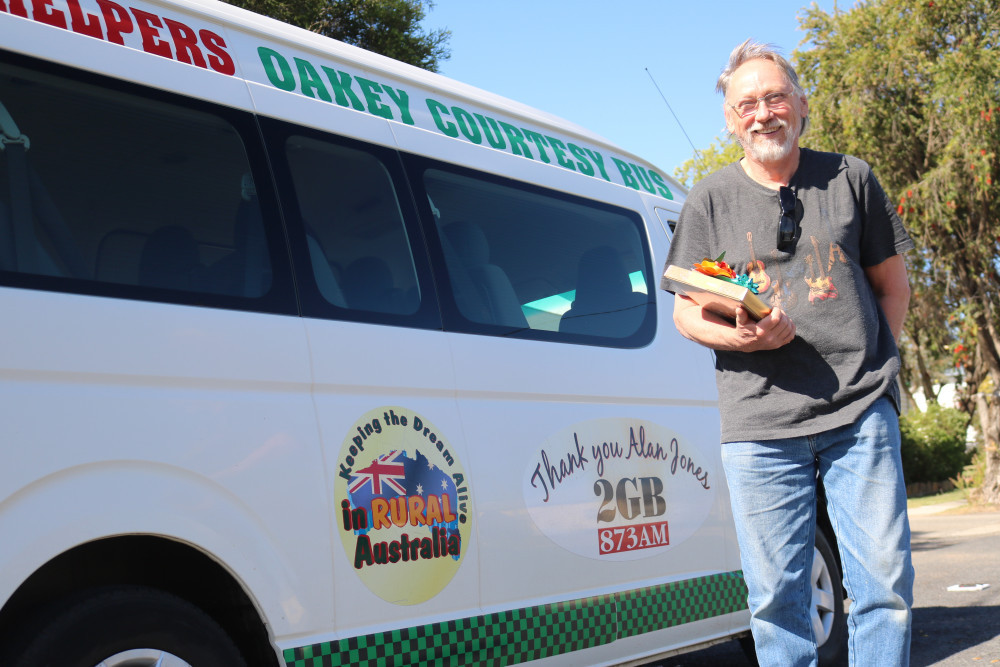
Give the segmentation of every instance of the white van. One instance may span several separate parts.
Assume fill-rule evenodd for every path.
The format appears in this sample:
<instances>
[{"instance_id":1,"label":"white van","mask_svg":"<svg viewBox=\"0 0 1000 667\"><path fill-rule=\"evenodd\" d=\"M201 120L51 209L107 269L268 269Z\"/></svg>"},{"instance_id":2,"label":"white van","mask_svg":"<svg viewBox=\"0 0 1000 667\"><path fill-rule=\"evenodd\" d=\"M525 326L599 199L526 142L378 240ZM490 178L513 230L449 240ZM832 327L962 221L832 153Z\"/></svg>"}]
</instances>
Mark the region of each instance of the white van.
<instances>
[{"instance_id":1,"label":"white van","mask_svg":"<svg viewBox=\"0 0 1000 667\"><path fill-rule=\"evenodd\" d=\"M718 414L710 353L680 338L671 322L672 298L655 290L683 190L664 173L581 128L499 97L223 4L188 0L0 0L0 581L0 665L256 665L599 665L639 663L747 633L749 615L719 453ZM818 632L843 617L831 601L817 607ZM837 572L828 551L820 571Z\"/></svg>"}]
</instances>

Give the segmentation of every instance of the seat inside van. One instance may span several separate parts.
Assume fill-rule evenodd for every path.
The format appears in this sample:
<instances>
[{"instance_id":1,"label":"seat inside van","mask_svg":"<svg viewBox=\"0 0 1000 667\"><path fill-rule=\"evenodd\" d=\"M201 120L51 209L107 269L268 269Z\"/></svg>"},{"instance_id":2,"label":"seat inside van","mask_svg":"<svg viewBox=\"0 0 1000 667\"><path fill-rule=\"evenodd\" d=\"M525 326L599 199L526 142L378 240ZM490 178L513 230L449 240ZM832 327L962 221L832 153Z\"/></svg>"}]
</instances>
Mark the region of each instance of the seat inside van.
<instances>
[{"instance_id":1,"label":"seat inside van","mask_svg":"<svg viewBox=\"0 0 1000 667\"><path fill-rule=\"evenodd\" d=\"M606 245L588 249L580 259L574 302L561 319L559 330L564 333L587 333L593 335L613 337L625 337L637 330L645 314L644 305L647 299L646 295L633 291L629 275L619 254L614 248Z\"/></svg>"},{"instance_id":2,"label":"seat inside van","mask_svg":"<svg viewBox=\"0 0 1000 667\"><path fill-rule=\"evenodd\" d=\"M475 313L462 313L471 319L486 317L477 321L515 328L528 328L528 323L509 277L502 268L490 262L490 248L485 235L478 225L465 221L457 221L444 227L444 233L453 252L453 256L447 258L450 272L453 264L458 263L467 274L474 288L478 291L481 301L485 306L485 312Z\"/></svg>"}]
</instances>

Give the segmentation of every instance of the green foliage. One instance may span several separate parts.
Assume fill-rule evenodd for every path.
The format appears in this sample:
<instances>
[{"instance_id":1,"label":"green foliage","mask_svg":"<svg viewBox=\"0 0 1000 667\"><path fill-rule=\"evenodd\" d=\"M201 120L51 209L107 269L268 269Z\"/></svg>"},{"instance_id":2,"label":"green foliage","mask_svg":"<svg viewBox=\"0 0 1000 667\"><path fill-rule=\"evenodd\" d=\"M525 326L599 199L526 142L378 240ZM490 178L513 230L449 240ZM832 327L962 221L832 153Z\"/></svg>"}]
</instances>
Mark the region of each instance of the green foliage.
<instances>
[{"instance_id":1,"label":"green foliage","mask_svg":"<svg viewBox=\"0 0 1000 667\"><path fill-rule=\"evenodd\" d=\"M985 483L990 499L1000 500L1000 404L976 390L985 380L1000 384L1000 186L1000 22L1000 0L868 0L845 12L825 13L814 4L800 18L811 47L795 54L796 66L808 96L813 147L853 154L871 163L919 248L907 256L915 307L906 325L910 382L943 381L929 375L946 367L959 378L961 401L971 414L974 403L987 456Z\"/></svg>"},{"instance_id":2,"label":"green foliage","mask_svg":"<svg viewBox=\"0 0 1000 667\"><path fill-rule=\"evenodd\" d=\"M439 62L450 58L450 50L446 47L451 32L445 28L423 33L419 25L426 15L425 4L429 9L434 4L428 0L328 0L316 30L322 34L431 71L438 71Z\"/></svg>"},{"instance_id":3,"label":"green foliage","mask_svg":"<svg viewBox=\"0 0 1000 667\"><path fill-rule=\"evenodd\" d=\"M728 137L722 138L718 136L708 149L703 150L674 170L674 175L689 188L699 180L725 166L742 158L744 153L742 147L734 138Z\"/></svg>"},{"instance_id":4,"label":"green foliage","mask_svg":"<svg viewBox=\"0 0 1000 667\"><path fill-rule=\"evenodd\" d=\"M306 29L311 30L318 21L326 0L222 0L227 3Z\"/></svg>"},{"instance_id":5,"label":"green foliage","mask_svg":"<svg viewBox=\"0 0 1000 667\"><path fill-rule=\"evenodd\" d=\"M961 473L963 469L971 460L971 453L966 451L966 432L969 422L968 416L958 410L930 404L926 412L914 410L900 417L900 426L902 437L902 458L905 483L944 481Z\"/></svg>"},{"instance_id":6,"label":"green foliage","mask_svg":"<svg viewBox=\"0 0 1000 667\"><path fill-rule=\"evenodd\" d=\"M294 0L290 3L276 0L226 0L233 4L380 54L431 71L438 71L440 63L451 56L447 44L451 34L446 28L425 32L420 25L426 16L426 9L434 7L430 0Z\"/></svg>"},{"instance_id":7,"label":"green foliage","mask_svg":"<svg viewBox=\"0 0 1000 667\"><path fill-rule=\"evenodd\" d=\"M956 336L962 327L983 326L1000 306L1000 280L995 259L1000 252L1000 83L1000 2L996 0L934 1L923 0L873 0L849 11L827 14L813 5L801 20L814 48L796 53L796 65L807 90L812 127L810 144L818 148L854 154L871 163L922 251L912 256L916 292L941 291L943 312L935 313L935 321L952 313ZM947 345L939 335L934 342L943 353Z\"/></svg>"},{"instance_id":8,"label":"green foliage","mask_svg":"<svg viewBox=\"0 0 1000 667\"><path fill-rule=\"evenodd\" d=\"M986 458L981 449L976 448L972 456L971 463L963 468L960 474L951 480L958 489L969 490L978 488L982 486L985 480Z\"/></svg>"}]
</instances>

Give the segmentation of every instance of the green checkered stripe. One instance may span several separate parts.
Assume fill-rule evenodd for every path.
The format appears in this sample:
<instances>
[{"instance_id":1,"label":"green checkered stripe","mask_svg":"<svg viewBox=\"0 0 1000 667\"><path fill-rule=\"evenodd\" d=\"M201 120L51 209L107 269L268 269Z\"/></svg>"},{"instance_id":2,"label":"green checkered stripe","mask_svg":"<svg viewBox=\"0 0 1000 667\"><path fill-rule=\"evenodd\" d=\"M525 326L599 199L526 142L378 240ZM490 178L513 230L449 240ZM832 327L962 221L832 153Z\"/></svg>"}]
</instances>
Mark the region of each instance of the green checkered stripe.
<instances>
[{"instance_id":1,"label":"green checkered stripe","mask_svg":"<svg viewBox=\"0 0 1000 667\"><path fill-rule=\"evenodd\" d=\"M398 665L483 665L501 667L582 649L614 641L616 637L616 602L612 594L566 602L514 610L352 638L285 651L284 658L288 667L336 667L347 665L362 667L386 667Z\"/></svg>"},{"instance_id":2,"label":"green checkered stripe","mask_svg":"<svg viewBox=\"0 0 1000 667\"><path fill-rule=\"evenodd\" d=\"M747 609L747 588L741 571L712 575L630 591L618 595L620 608L621 636L628 637Z\"/></svg>"},{"instance_id":3,"label":"green checkered stripe","mask_svg":"<svg viewBox=\"0 0 1000 667\"><path fill-rule=\"evenodd\" d=\"M618 639L736 611L746 608L746 589L741 572L731 572L615 594L531 607L361 636L285 650L283 656L287 667L390 667L402 666L437 667L468 665L503 667L610 643Z\"/></svg>"}]
</instances>

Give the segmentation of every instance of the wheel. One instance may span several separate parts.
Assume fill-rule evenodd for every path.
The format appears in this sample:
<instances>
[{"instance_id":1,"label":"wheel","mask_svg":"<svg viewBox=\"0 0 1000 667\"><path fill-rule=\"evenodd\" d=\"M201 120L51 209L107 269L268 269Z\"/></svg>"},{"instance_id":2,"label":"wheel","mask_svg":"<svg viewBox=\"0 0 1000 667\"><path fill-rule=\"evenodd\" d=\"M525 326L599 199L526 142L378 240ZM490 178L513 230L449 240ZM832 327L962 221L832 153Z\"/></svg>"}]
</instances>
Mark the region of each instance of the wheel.
<instances>
[{"instance_id":1,"label":"wheel","mask_svg":"<svg viewBox=\"0 0 1000 667\"><path fill-rule=\"evenodd\" d=\"M812 591L812 601L810 607L811 622L818 649L819 665L823 667L833 667L842 663L846 654L847 633L846 618L844 610L840 571L832 548L822 529L817 529L814 550L814 556L811 575ZM757 661L752 636L747 636L740 639L741 648L752 664L757 665Z\"/></svg>"},{"instance_id":2,"label":"wheel","mask_svg":"<svg viewBox=\"0 0 1000 667\"><path fill-rule=\"evenodd\" d=\"M841 573L832 548L822 529L817 529L816 534L812 572L812 602L810 611L814 636L817 642L820 666L839 665L846 656L847 630Z\"/></svg>"},{"instance_id":3,"label":"wheel","mask_svg":"<svg viewBox=\"0 0 1000 667\"><path fill-rule=\"evenodd\" d=\"M17 667L246 667L239 651L222 628L200 608L176 596L156 589L134 586L94 588L42 610L21 635L23 643L12 657L10 664Z\"/></svg>"},{"instance_id":4,"label":"wheel","mask_svg":"<svg viewBox=\"0 0 1000 667\"><path fill-rule=\"evenodd\" d=\"M100 662L96 667L192 667L189 663L174 655L166 652L154 649L133 649L116 654Z\"/></svg>"}]
</instances>

